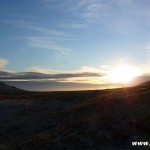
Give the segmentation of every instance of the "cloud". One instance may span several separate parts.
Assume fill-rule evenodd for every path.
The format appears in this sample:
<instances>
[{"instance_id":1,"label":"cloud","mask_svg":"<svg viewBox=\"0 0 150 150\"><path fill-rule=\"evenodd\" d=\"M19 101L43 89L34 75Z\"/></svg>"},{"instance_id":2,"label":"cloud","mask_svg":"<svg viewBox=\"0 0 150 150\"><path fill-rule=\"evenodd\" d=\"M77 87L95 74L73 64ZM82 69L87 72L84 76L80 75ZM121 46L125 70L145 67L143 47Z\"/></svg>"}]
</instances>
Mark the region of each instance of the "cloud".
<instances>
[{"instance_id":1,"label":"cloud","mask_svg":"<svg viewBox=\"0 0 150 150\"><path fill-rule=\"evenodd\" d=\"M34 27L31 26L27 28L40 32L51 35L60 36L69 36L69 35L60 31L52 29L47 29L39 27L32 26Z\"/></svg>"},{"instance_id":2,"label":"cloud","mask_svg":"<svg viewBox=\"0 0 150 150\"><path fill-rule=\"evenodd\" d=\"M65 54L69 52L70 50L69 48L65 48L65 47L59 45L53 41L46 37L42 38L44 37L40 37L36 36L37 37L33 36L35 37L29 37L27 38L27 42L31 47L40 48L47 49L59 52L63 54Z\"/></svg>"},{"instance_id":3,"label":"cloud","mask_svg":"<svg viewBox=\"0 0 150 150\"><path fill-rule=\"evenodd\" d=\"M88 23L76 22L73 22L65 24L64 23L60 25L63 27L69 28L68 27L72 29L81 29L79 28L86 29L84 28L88 29Z\"/></svg>"},{"instance_id":4,"label":"cloud","mask_svg":"<svg viewBox=\"0 0 150 150\"><path fill-rule=\"evenodd\" d=\"M95 23L95 19L99 19L99 17L103 17L105 16L106 18L108 9L108 4L103 2L96 1L92 1L91 3L91 1L87 3L85 9L81 14L81 16L87 20L88 21L93 21L93 18Z\"/></svg>"},{"instance_id":5,"label":"cloud","mask_svg":"<svg viewBox=\"0 0 150 150\"><path fill-rule=\"evenodd\" d=\"M137 0L115 0L111 1L101 0L71 0L61 1L57 0L53 1L51 0L47 0L43 2L44 6L46 5L48 10L56 9L60 11L58 12L65 13L66 17L66 19L62 19L63 23L61 25L67 28L79 29L80 28L85 29L94 28L94 25L95 26L104 30L109 29L116 32L116 31L122 33L129 33L137 31L141 29L150 25L149 21L150 11L149 6L149 2Z\"/></svg>"},{"instance_id":6,"label":"cloud","mask_svg":"<svg viewBox=\"0 0 150 150\"><path fill-rule=\"evenodd\" d=\"M70 22L64 22L63 24L64 28L66 25L67 29L68 27L73 28L87 28L91 23L96 22L105 16L105 18L108 14L109 10L109 4L107 1L99 0L68 0L64 1L54 0L56 1L50 0L44 0L46 1L42 1L43 6L49 10L57 9L57 11L61 13L65 13L67 21L70 20ZM63 21L66 19L62 19Z\"/></svg>"},{"instance_id":7,"label":"cloud","mask_svg":"<svg viewBox=\"0 0 150 150\"><path fill-rule=\"evenodd\" d=\"M26 71L28 72L14 72L4 71L0 71L0 80L6 81L10 80L14 81L12 80L28 81L37 80L35 81L48 80L58 81L60 82L68 79L75 78L81 78L85 79L83 78L94 77L99 77L104 76L104 73L96 72L87 71L79 72L72 71L64 73L55 73L53 72L49 73L44 73L42 69L42 73L40 69L36 69L36 70L33 71L35 72ZM48 72L48 70L46 71Z\"/></svg>"},{"instance_id":8,"label":"cloud","mask_svg":"<svg viewBox=\"0 0 150 150\"><path fill-rule=\"evenodd\" d=\"M102 72L100 70L94 67L87 66L83 66L81 67L80 68L80 69L73 72L79 73L84 72L93 72L97 73Z\"/></svg>"},{"instance_id":9,"label":"cloud","mask_svg":"<svg viewBox=\"0 0 150 150\"><path fill-rule=\"evenodd\" d=\"M7 65L8 64L8 60L0 58L0 68L1 68Z\"/></svg>"},{"instance_id":10,"label":"cloud","mask_svg":"<svg viewBox=\"0 0 150 150\"><path fill-rule=\"evenodd\" d=\"M48 74L52 74L60 72L61 71L59 71L52 69L47 69L41 68L37 66L33 67L31 67L26 70L28 72L35 72Z\"/></svg>"},{"instance_id":11,"label":"cloud","mask_svg":"<svg viewBox=\"0 0 150 150\"><path fill-rule=\"evenodd\" d=\"M24 38L22 39L25 39L27 44L32 47L46 49L53 50L59 52L63 54L68 54L70 50L69 48L66 48L58 44L57 40L71 40L72 38L71 36L61 31L60 31L53 29L48 29L44 27L41 27L35 23L25 21L15 20L1 20L1 22L6 23L8 23L12 25L18 26L25 29L31 30L36 32L36 35L36 36L27 36ZM33 35L35 34L33 31L32 33Z\"/></svg>"},{"instance_id":12,"label":"cloud","mask_svg":"<svg viewBox=\"0 0 150 150\"><path fill-rule=\"evenodd\" d=\"M135 1L136 0L125 0L127 1L123 0L113 0L119 5L124 6L133 4Z\"/></svg>"},{"instance_id":13,"label":"cloud","mask_svg":"<svg viewBox=\"0 0 150 150\"><path fill-rule=\"evenodd\" d=\"M120 31L123 33L130 33L140 31L144 29L149 28L150 23L149 20L150 8L149 1L131 0L123 1L125 0L115 0L114 3L116 8L118 8L118 15L116 15L116 17L115 22L113 22L119 30Z\"/></svg>"},{"instance_id":14,"label":"cloud","mask_svg":"<svg viewBox=\"0 0 150 150\"><path fill-rule=\"evenodd\" d=\"M65 19L64 17L60 18L57 22L58 24L55 26L60 27L61 24L63 27L75 29L84 28L86 28L96 26L103 29L108 29L114 30L120 32L126 33L135 31L142 27L149 25L150 25L149 20L150 12L149 5L149 1L133 0L114 0L110 1L106 0L67 0L63 1L57 0L41 0L40 3L40 7L44 8L44 11L47 11L47 13L53 13L57 16L59 14L65 15ZM21 27L28 29L45 34L48 35L46 34L57 36L68 36L68 34L63 32L59 30L50 29L42 26L39 23L37 24L25 21L12 21L6 20L5 22L9 22Z\"/></svg>"},{"instance_id":15,"label":"cloud","mask_svg":"<svg viewBox=\"0 0 150 150\"><path fill-rule=\"evenodd\" d=\"M36 67L32 67L23 72L2 71L0 71L0 81L2 81L18 87L21 88L28 90L43 91L47 91L52 90L50 91L67 90L85 90L96 89L113 88L122 87L125 85L121 84L112 84L105 80L105 78L107 75L106 73L96 68L88 66L82 66L80 69L76 70L64 71L52 69L47 69ZM150 74L145 74L138 76L136 79L126 86L130 86L137 85L143 82L150 80Z\"/></svg>"},{"instance_id":16,"label":"cloud","mask_svg":"<svg viewBox=\"0 0 150 150\"><path fill-rule=\"evenodd\" d=\"M61 31L53 29L49 29L40 25L39 24L27 21L19 20L1 20L1 22L6 23L17 26L22 28L27 29L41 33L48 35L55 36L65 36L63 37L69 36L69 35Z\"/></svg>"}]
</instances>

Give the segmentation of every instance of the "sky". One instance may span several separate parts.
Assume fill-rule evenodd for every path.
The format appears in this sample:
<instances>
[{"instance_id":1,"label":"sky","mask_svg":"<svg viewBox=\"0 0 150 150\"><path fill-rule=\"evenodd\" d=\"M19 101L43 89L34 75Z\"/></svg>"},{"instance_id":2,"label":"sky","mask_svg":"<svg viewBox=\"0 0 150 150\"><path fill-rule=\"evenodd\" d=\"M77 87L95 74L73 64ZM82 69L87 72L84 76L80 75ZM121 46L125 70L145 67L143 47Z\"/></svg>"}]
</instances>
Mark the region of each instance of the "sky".
<instances>
[{"instance_id":1,"label":"sky","mask_svg":"<svg viewBox=\"0 0 150 150\"><path fill-rule=\"evenodd\" d=\"M150 17L150 0L66 0L28 0L24 1L16 0L0 0L0 80L24 89L31 90L51 91L56 90L73 90L96 89L117 87L124 86L124 84L111 82L108 77L111 71L114 70L118 66L124 66L122 65L132 66L132 68L138 68L139 72L136 77L136 80L142 82L150 79L149 72L150 74Z\"/></svg>"}]
</instances>

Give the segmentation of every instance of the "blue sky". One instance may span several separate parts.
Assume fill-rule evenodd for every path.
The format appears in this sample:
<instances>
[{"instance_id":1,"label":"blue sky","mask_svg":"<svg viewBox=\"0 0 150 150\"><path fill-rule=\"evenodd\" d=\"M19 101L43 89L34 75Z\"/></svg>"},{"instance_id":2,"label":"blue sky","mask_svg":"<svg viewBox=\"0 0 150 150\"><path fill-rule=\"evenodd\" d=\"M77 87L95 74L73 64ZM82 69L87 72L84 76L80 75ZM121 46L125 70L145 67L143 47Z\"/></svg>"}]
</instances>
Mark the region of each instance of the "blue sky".
<instances>
[{"instance_id":1,"label":"blue sky","mask_svg":"<svg viewBox=\"0 0 150 150\"><path fill-rule=\"evenodd\" d=\"M52 81L58 84L67 83L99 84L101 88L104 84L108 85L110 83L105 79L105 75L111 69L117 65L124 64L133 65L141 69L143 74L149 74L150 40L150 0L77 0L29 0L23 1L15 0L11 1L7 0L1 0L0 3L0 48L0 63L1 75L0 73L1 80L9 80L3 76L4 73L12 74L13 77L8 78L14 82L14 77L17 74L39 73L52 75L75 74L76 76L59 79L54 78L48 79L43 78L44 82ZM24 79L17 76L18 80L34 81L33 77L27 80L24 76ZM85 77L78 75L83 73ZM93 73L99 73L100 76L96 75ZM85 74L86 73L92 73L95 75L89 74ZM66 85L61 87L65 88Z\"/></svg>"}]
</instances>

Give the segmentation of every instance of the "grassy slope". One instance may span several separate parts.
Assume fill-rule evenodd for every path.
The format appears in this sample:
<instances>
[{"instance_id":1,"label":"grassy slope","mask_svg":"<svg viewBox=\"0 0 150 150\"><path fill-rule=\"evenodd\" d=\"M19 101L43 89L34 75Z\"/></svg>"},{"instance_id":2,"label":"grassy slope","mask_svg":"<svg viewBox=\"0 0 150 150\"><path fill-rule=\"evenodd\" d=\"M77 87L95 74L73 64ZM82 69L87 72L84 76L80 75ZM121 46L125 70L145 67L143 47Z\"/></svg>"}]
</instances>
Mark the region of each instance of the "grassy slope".
<instances>
[{"instance_id":1,"label":"grassy slope","mask_svg":"<svg viewBox=\"0 0 150 150\"><path fill-rule=\"evenodd\" d=\"M38 149L43 150L47 149L56 150L82 149L103 150L127 150L132 149L131 142L134 141L150 141L150 102L149 98L150 92L150 83L146 83L139 86L132 88L117 89L96 91L61 92L37 93L27 93L14 95L6 94L0 94L0 149L16 149L27 150Z\"/></svg>"}]
</instances>

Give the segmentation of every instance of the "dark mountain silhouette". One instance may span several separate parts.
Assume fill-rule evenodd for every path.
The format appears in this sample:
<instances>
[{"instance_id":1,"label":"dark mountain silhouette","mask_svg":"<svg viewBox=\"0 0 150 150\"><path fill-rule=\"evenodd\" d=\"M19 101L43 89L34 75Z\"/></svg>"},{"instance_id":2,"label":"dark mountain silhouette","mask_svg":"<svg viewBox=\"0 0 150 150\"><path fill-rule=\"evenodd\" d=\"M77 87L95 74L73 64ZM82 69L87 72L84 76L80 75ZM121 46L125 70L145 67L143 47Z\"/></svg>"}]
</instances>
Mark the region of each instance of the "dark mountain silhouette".
<instances>
[{"instance_id":1,"label":"dark mountain silhouette","mask_svg":"<svg viewBox=\"0 0 150 150\"><path fill-rule=\"evenodd\" d=\"M16 94L21 93L19 94L23 93L27 92L27 91L20 89L17 88L13 86L8 85L2 82L0 82L0 94Z\"/></svg>"},{"instance_id":2,"label":"dark mountain silhouette","mask_svg":"<svg viewBox=\"0 0 150 150\"><path fill-rule=\"evenodd\" d=\"M136 86L138 87L150 87L150 81L147 81L142 83L138 85Z\"/></svg>"},{"instance_id":3,"label":"dark mountain silhouette","mask_svg":"<svg viewBox=\"0 0 150 150\"><path fill-rule=\"evenodd\" d=\"M26 93L19 95L6 94L8 91L0 95L0 149L5 150L5 149L14 150L18 149L21 150L73 150L79 149L80 150L129 150L136 149L145 150L149 148L145 146L132 146L132 142L137 141L150 141L150 98L150 81L137 86L128 88L123 88L103 90L80 91L68 92L44 92ZM0 89L4 88L16 91L18 91L18 89L6 85L1 82Z\"/></svg>"}]
</instances>

